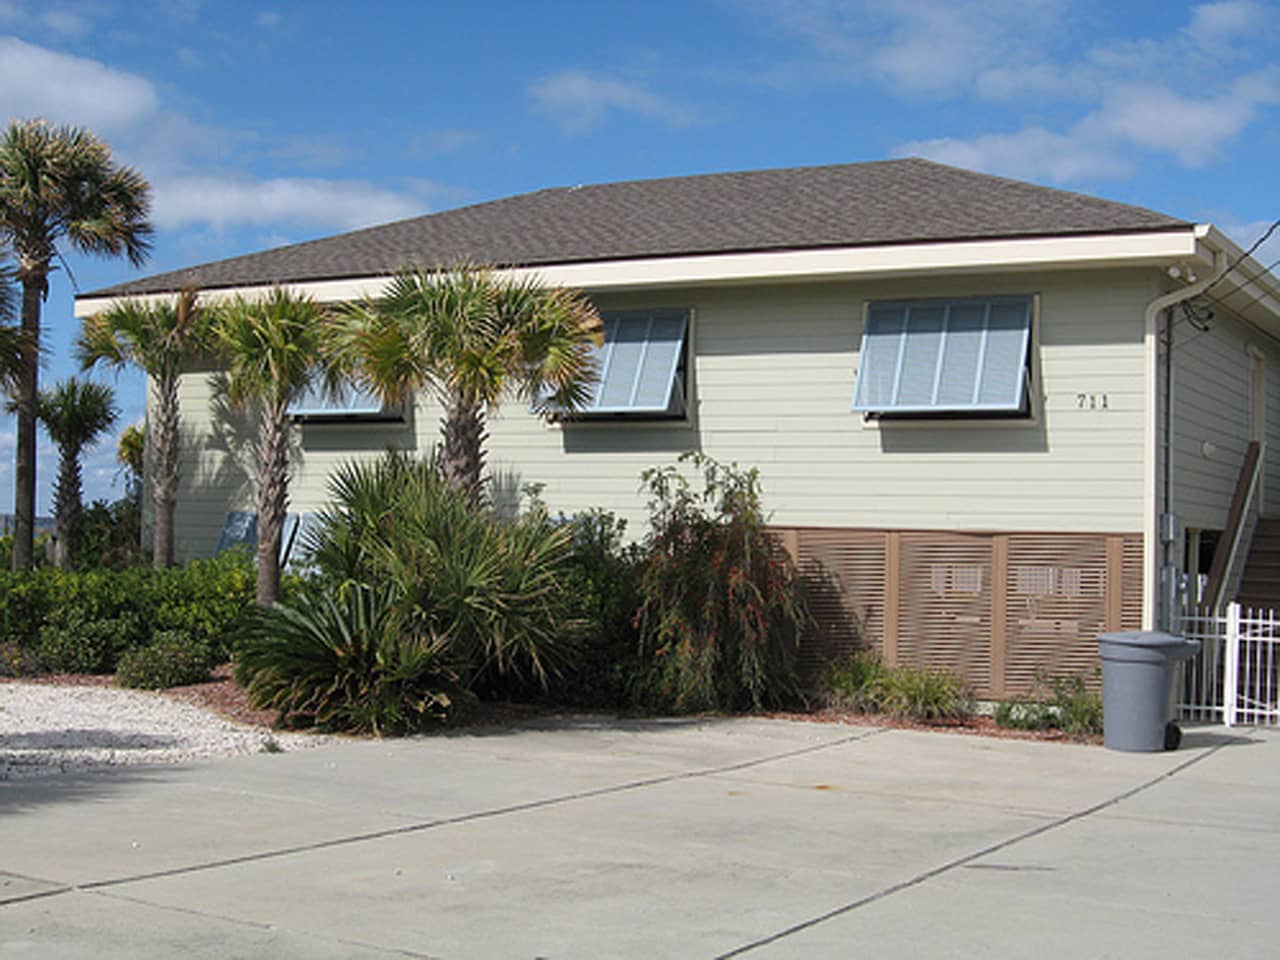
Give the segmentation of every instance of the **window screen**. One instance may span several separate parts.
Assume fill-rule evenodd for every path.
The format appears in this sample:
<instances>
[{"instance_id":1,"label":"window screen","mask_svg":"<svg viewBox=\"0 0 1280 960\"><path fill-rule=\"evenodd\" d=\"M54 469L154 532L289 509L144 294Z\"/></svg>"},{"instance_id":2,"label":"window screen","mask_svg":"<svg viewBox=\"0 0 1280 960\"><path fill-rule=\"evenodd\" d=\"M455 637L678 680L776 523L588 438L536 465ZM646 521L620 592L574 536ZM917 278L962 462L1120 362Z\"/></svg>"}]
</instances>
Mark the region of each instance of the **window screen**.
<instances>
[{"instance_id":1,"label":"window screen","mask_svg":"<svg viewBox=\"0 0 1280 960\"><path fill-rule=\"evenodd\" d=\"M880 302L869 305L852 408L856 411L871 414L983 413L1016 412L1023 409L1027 383L1032 302L1029 296Z\"/></svg>"},{"instance_id":2,"label":"window screen","mask_svg":"<svg viewBox=\"0 0 1280 960\"><path fill-rule=\"evenodd\" d=\"M688 329L688 312L683 310L603 312L604 342L595 357L599 376L590 399L577 413L584 415L601 414L642 414L662 416L681 416L685 413L684 366L685 345Z\"/></svg>"},{"instance_id":3,"label":"window screen","mask_svg":"<svg viewBox=\"0 0 1280 960\"><path fill-rule=\"evenodd\" d=\"M382 404L373 394L347 387L335 396L326 396L322 389L317 385L308 388L289 405L287 412L290 416L310 418L337 417L370 417L388 415Z\"/></svg>"}]
</instances>

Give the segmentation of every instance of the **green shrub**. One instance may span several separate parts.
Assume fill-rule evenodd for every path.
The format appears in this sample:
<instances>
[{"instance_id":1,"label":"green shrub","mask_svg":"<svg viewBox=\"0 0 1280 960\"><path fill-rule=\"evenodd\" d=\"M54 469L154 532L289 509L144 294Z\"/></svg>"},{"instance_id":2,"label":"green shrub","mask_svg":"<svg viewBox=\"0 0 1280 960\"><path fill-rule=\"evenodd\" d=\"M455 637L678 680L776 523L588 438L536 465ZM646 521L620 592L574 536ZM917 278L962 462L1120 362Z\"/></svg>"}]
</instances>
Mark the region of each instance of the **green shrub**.
<instances>
[{"instance_id":1,"label":"green shrub","mask_svg":"<svg viewBox=\"0 0 1280 960\"><path fill-rule=\"evenodd\" d=\"M182 566L151 572L146 601L150 611L150 624L154 631L175 630L185 631L207 646L214 663L226 661L230 656L230 637L240 617L255 604L256 576L252 558L239 551L229 551L216 557L192 561Z\"/></svg>"},{"instance_id":2,"label":"green shrub","mask_svg":"<svg viewBox=\"0 0 1280 960\"><path fill-rule=\"evenodd\" d=\"M0 641L0 677L24 677L40 673L42 668L34 650L31 645L20 645L12 641Z\"/></svg>"},{"instance_id":3,"label":"green shrub","mask_svg":"<svg viewBox=\"0 0 1280 960\"><path fill-rule=\"evenodd\" d=\"M857 651L848 657L834 662L828 667L824 686L828 705L834 708L871 713L883 713L900 720L927 722L962 720L972 715L975 706L968 683L951 671L919 669L907 665L887 666L873 651Z\"/></svg>"},{"instance_id":4,"label":"green shrub","mask_svg":"<svg viewBox=\"0 0 1280 960\"><path fill-rule=\"evenodd\" d=\"M156 632L148 645L127 650L120 656L116 671L117 684L124 687L155 690L202 682L208 679L212 664L208 644L179 629Z\"/></svg>"},{"instance_id":5,"label":"green shrub","mask_svg":"<svg viewBox=\"0 0 1280 960\"><path fill-rule=\"evenodd\" d=\"M1059 712L1053 705L1033 700L1020 700L1002 701L996 705L993 716L995 723L1002 728L1035 731L1053 729L1059 727Z\"/></svg>"},{"instance_id":6,"label":"green shrub","mask_svg":"<svg viewBox=\"0 0 1280 960\"><path fill-rule=\"evenodd\" d=\"M67 623L70 617L85 621L130 620L139 623L142 636L131 639L121 648L146 642L152 632L173 629L185 630L208 643L215 658L227 659L226 637L242 612L253 603L255 587L252 561L241 555L232 553L163 570L135 567L118 570L77 571L43 568L28 572L0 571L0 642L29 648L37 645L42 627Z\"/></svg>"},{"instance_id":7,"label":"green shrub","mask_svg":"<svg viewBox=\"0 0 1280 960\"><path fill-rule=\"evenodd\" d=\"M1103 734L1103 705L1100 693L1090 690L1083 675L1077 674L1071 676L1050 678L1047 683L1053 695L1052 702L1059 711L1061 728L1069 737L1082 738Z\"/></svg>"},{"instance_id":8,"label":"green shrub","mask_svg":"<svg viewBox=\"0 0 1280 960\"><path fill-rule=\"evenodd\" d=\"M84 509L78 521L72 563L76 569L110 568L122 569L145 562L146 557L141 543L141 511L137 500L126 497L110 503L99 499Z\"/></svg>"},{"instance_id":9,"label":"green shrub","mask_svg":"<svg viewBox=\"0 0 1280 960\"><path fill-rule=\"evenodd\" d=\"M998 704L995 713L995 722L1002 727L1031 730L1059 729L1072 738L1081 739L1103 734L1103 708L1101 695L1090 689L1083 674L1049 677L1040 672L1037 676L1036 689L1043 695L1041 699L1018 700Z\"/></svg>"},{"instance_id":10,"label":"green shrub","mask_svg":"<svg viewBox=\"0 0 1280 960\"><path fill-rule=\"evenodd\" d=\"M51 672L103 674L113 672L121 653L144 640L141 624L136 616L128 615L112 619L96 619L89 616L80 608L72 607L58 612L56 619L41 628L35 652L36 658L43 668Z\"/></svg>"},{"instance_id":11,"label":"green shrub","mask_svg":"<svg viewBox=\"0 0 1280 960\"><path fill-rule=\"evenodd\" d=\"M338 590L350 584L385 584L392 588L392 605L396 626L403 634L447 645L449 662L468 686L489 674L514 675L543 685L570 657L583 625L575 618L564 580L571 552L571 531L537 512L507 520L445 483L434 460L416 461L392 453L373 464L351 464L336 472L330 487L334 507L322 514L310 551L321 581Z\"/></svg>"},{"instance_id":12,"label":"green shrub","mask_svg":"<svg viewBox=\"0 0 1280 960\"><path fill-rule=\"evenodd\" d=\"M884 692L884 682L888 669L874 651L856 651L850 656L834 661L828 666L823 685L827 704L836 709L858 712L879 712L883 706Z\"/></svg>"},{"instance_id":13,"label":"green shrub","mask_svg":"<svg viewBox=\"0 0 1280 960\"><path fill-rule=\"evenodd\" d=\"M756 709L786 703L798 698L795 658L801 626L809 619L795 564L766 528L757 470L724 465L696 452L681 457L703 473L703 489L696 493L677 467L647 470L641 478L650 495L651 527L640 584L641 606L638 616L641 648L649 663L644 688L654 707L679 711Z\"/></svg>"},{"instance_id":14,"label":"green shrub","mask_svg":"<svg viewBox=\"0 0 1280 960\"><path fill-rule=\"evenodd\" d=\"M639 577L643 555L640 545L625 543L626 521L606 511L591 510L566 520L572 536L572 550L563 576L563 588L572 606L574 616L584 624L581 639L558 675L551 678L543 699L562 705L596 709L622 709L633 705L635 678L642 672L643 662L639 653L635 615L639 605Z\"/></svg>"},{"instance_id":15,"label":"green shrub","mask_svg":"<svg viewBox=\"0 0 1280 960\"><path fill-rule=\"evenodd\" d=\"M335 592L318 583L301 589L289 604L250 611L237 634L236 681L245 686L253 706L278 710L280 724L302 721L332 730L389 734L411 732L431 723L449 719L465 696L449 658L449 643L443 638L403 633L398 624L396 587L389 585L375 588L353 583Z\"/></svg>"},{"instance_id":16,"label":"green shrub","mask_svg":"<svg viewBox=\"0 0 1280 960\"><path fill-rule=\"evenodd\" d=\"M882 706L883 711L896 719L927 722L962 720L972 715L974 708L973 698L967 683L956 674L943 670L922 670L904 666L899 666L889 671L883 681L884 688Z\"/></svg>"}]
</instances>

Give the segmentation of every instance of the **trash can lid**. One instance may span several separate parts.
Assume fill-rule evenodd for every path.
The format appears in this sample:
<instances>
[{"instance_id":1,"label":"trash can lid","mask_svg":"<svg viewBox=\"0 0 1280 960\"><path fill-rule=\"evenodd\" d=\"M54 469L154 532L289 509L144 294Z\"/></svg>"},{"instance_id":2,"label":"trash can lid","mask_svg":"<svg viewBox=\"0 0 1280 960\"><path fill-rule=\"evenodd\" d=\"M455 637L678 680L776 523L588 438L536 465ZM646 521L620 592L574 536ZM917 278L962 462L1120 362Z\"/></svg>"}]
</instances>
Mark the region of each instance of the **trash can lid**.
<instances>
[{"instance_id":1,"label":"trash can lid","mask_svg":"<svg viewBox=\"0 0 1280 960\"><path fill-rule=\"evenodd\" d=\"M1180 647L1188 643L1185 637L1159 631L1123 631L1100 634L1097 639L1102 642L1119 645L1141 647Z\"/></svg>"}]
</instances>

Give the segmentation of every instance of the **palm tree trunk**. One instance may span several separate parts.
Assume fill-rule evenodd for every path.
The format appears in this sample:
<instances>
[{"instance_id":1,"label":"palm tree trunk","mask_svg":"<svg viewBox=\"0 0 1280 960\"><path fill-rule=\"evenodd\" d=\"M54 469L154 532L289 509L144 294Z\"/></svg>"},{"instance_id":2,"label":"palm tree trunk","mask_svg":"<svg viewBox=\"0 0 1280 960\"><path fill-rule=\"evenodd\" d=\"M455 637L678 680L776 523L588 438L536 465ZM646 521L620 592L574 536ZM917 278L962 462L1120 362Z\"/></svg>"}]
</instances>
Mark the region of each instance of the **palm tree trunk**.
<instances>
[{"instance_id":1,"label":"palm tree trunk","mask_svg":"<svg viewBox=\"0 0 1280 960\"><path fill-rule=\"evenodd\" d=\"M483 405L463 394L455 392L449 396L442 425L443 443L443 470L446 481L455 489L466 492L473 497L480 496L485 454L484 449L487 433L485 429Z\"/></svg>"},{"instance_id":2,"label":"palm tree trunk","mask_svg":"<svg viewBox=\"0 0 1280 960\"><path fill-rule=\"evenodd\" d=\"M59 474L55 492L55 521L56 525L55 566L65 568L70 566L82 507L81 488L80 447L69 446L60 451Z\"/></svg>"},{"instance_id":3,"label":"palm tree trunk","mask_svg":"<svg viewBox=\"0 0 1280 960\"><path fill-rule=\"evenodd\" d=\"M47 270L21 259L18 272L23 288L21 324L26 340L21 346L23 361L18 380L16 399L17 428L15 470L14 541L11 567L16 571L32 569L34 558L34 531L36 488L36 405L38 389L38 350L42 296L47 287Z\"/></svg>"},{"instance_id":4,"label":"palm tree trunk","mask_svg":"<svg viewBox=\"0 0 1280 960\"><path fill-rule=\"evenodd\" d=\"M257 495L258 530L257 559L257 603L268 607L278 599L280 577L279 558L280 540L288 502L288 422L285 404L280 404L264 408L259 425L258 455L259 463L259 479Z\"/></svg>"},{"instance_id":5,"label":"palm tree trunk","mask_svg":"<svg viewBox=\"0 0 1280 960\"><path fill-rule=\"evenodd\" d=\"M174 517L179 474L178 457L180 438L178 383L177 376L158 378L155 384L155 399L152 435L154 456L152 496L155 513L153 533L153 566L157 569L173 566L175 559L175 538Z\"/></svg>"}]
</instances>

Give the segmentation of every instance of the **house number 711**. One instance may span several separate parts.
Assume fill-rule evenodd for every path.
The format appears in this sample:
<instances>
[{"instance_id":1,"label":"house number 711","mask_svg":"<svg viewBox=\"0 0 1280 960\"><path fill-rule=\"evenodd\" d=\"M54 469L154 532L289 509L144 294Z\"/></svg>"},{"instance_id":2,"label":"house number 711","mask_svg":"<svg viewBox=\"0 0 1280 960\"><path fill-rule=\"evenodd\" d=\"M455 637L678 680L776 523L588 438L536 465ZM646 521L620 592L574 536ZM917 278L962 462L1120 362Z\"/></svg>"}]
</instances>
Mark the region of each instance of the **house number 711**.
<instances>
[{"instance_id":1,"label":"house number 711","mask_svg":"<svg viewBox=\"0 0 1280 960\"><path fill-rule=\"evenodd\" d=\"M1086 410L1105 410L1109 409L1108 395L1105 393L1078 393L1076 396L1077 409Z\"/></svg>"}]
</instances>

